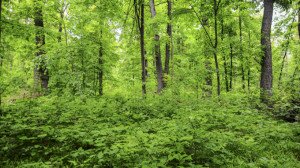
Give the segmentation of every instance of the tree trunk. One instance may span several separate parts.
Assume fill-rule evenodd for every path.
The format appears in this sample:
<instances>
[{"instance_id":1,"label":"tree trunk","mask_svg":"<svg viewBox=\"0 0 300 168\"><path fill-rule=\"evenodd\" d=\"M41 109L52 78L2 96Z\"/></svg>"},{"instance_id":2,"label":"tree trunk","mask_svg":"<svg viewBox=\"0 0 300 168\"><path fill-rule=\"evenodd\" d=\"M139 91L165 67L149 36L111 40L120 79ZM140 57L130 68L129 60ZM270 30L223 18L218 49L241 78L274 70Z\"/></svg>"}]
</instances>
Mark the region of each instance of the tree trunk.
<instances>
[{"instance_id":1,"label":"tree trunk","mask_svg":"<svg viewBox=\"0 0 300 168\"><path fill-rule=\"evenodd\" d=\"M251 65L250 66L251 62L249 60L249 56L247 59L247 64L248 74L247 72L248 80L247 78L248 91L250 91L250 86L251 88L250 84L251 86L251 67L250 69ZM251 48L251 33L249 30L249 43L248 46L250 50ZM251 55L251 51L249 54Z\"/></svg>"},{"instance_id":2,"label":"tree trunk","mask_svg":"<svg viewBox=\"0 0 300 168\"><path fill-rule=\"evenodd\" d=\"M43 55L45 55L45 51L44 51L43 47L45 44L44 26L42 10L41 2L35 2L35 15L34 22L36 29L36 44L37 50L36 55L38 62L36 66L34 71L35 77L35 86L36 90L39 86L37 86L41 84L42 89L46 91L48 90L48 85L49 77L47 69L45 63L45 58L43 58Z\"/></svg>"},{"instance_id":3,"label":"tree trunk","mask_svg":"<svg viewBox=\"0 0 300 168\"><path fill-rule=\"evenodd\" d=\"M2 48L3 50L2 43L2 0L0 0L0 76L2 76L2 72L3 60L3 52ZM0 90L0 116L2 112L2 96L3 92L4 91Z\"/></svg>"},{"instance_id":4,"label":"tree trunk","mask_svg":"<svg viewBox=\"0 0 300 168\"><path fill-rule=\"evenodd\" d=\"M142 93L144 97L146 94L146 81L147 73L146 69L147 65L147 61L145 57L145 39L144 41L145 28L144 23L145 25L144 16L144 0L139 1L139 5L137 2L137 0L134 0L134 2L135 14L138 25L140 36L140 48L141 56L142 74Z\"/></svg>"},{"instance_id":5,"label":"tree trunk","mask_svg":"<svg viewBox=\"0 0 300 168\"><path fill-rule=\"evenodd\" d=\"M239 52L241 61L241 65L242 81L242 88L245 89L245 76L244 67L244 63L243 48L243 43L242 28L242 18L240 13L239 15L239 28L240 44L240 50Z\"/></svg>"},{"instance_id":6,"label":"tree trunk","mask_svg":"<svg viewBox=\"0 0 300 168\"><path fill-rule=\"evenodd\" d=\"M157 81L157 93L161 93L161 92L164 87L163 76L163 72L161 56L160 47L160 37L157 32L158 27L157 24L154 24L155 36L154 35L155 45L154 49L155 55L155 63L156 67ZM156 12L154 0L150 0L151 15L153 19L154 18L156 17Z\"/></svg>"},{"instance_id":7,"label":"tree trunk","mask_svg":"<svg viewBox=\"0 0 300 168\"><path fill-rule=\"evenodd\" d=\"M227 64L226 56L223 50L223 56L224 68L225 78L226 92L229 92L228 75ZM223 43L224 35L224 22L222 18L221 23L221 37Z\"/></svg>"},{"instance_id":8,"label":"tree trunk","mask_svg":"<svg viewBox=\"0 0 300 168\"><path fill-rule=\"evenodd\" d=\"M172 52L171 52L172 36L172 22L171 24L172 18L172 4L171 0L167 0L168 6L168 18L167 31L168 37L169 39L166 45L166 49L165 66L164 73L168 75L169 73L169 66L170 68L169 64Z\"/></svg>"},{"instance_id":9,"label":"tree trunk","mask_svg":"<svg viewBox=\"0 0 300 168\"><path fill-rule=\"evenodd\" d=\"M218 96L220 95L221 91L220 74L219 69L219 65L217 56L218 42L218 34L217 19L218 9L218 5L216 0L214 0L214 26L215 36L214 53L215 66L216 70L217 78L217 92Z\"/></svg>"},{"instance_id":10,"label":"tree trunk","mask_svg":"<svg viewBox=\"0 0 300 168\"><path fill-rule=\"evenodd\" d=\"M262 50L264 54L262 58L261 65L261 78L260 82L261 94L261 101L267 104L270 105L270 100L272 96L272 82L273 78L272 69L272 58L271 35L271 30L273 14L274 2L274 0L264 0L264 11L262 24L261 37L261 42Z\"/></svg>"},{"instance_id":11,"label":"tree trunk","mask_svg":"<svg viewBox=\"0 0 300 168\"><path fill-rule=\"evenodd\" d=\"M299 6L298 13L298 30L299 40L300 38L300 8ZM300 5L300 2L297 4Z\"/></svg>"},{"instance_id":12,"label":"tree trunk","mask_svg":"<svg viewBox=\"0 0 300 168\"><path fill-rule=\"evenodd\" d=\"M203 89L205 96L209 96L209 98L212 94L212 69L211 62L209 58L210 57L206 57L205 64L205 68L207 72L206 71L205 81L205 85L206 85Z\"/></svg>"},{"instance_id":13,"label":"tree trunk","mask_svg":"<svg viewBox=\"0 0 300 168\"><path fill-rule=\"evenodd\" d=\"M98 63L98 78L99 86L98 90L99 88L98 92L101 97L103 94L103 50L102 35L102 30L100 30L100 44L99 48Z\"/></svg>"},{"instance_id":14,"label":"tree trunk","mask_svg":"<svg viewBox=\"0 0 300 168\"><path fill-rule=\"evenodd\" d=\"M233 87L233 47L231 41L230 43L230 80L229 87L231 91Z\"/></svg>"},{"instance_id":15,"label":"tree trunk","mask_svg":"<svg viewBox=\"0 0 300 168\"><path fill-rule=\"evenodd\" d=\"M63 11L62 9L60 12L60 15L59 28L58 30L59 34L58 38L58 42L60 43L62 39L62 34L61 36L63 28L62 27L62 23L64 18Z\"/></svg>"}]
</instances>

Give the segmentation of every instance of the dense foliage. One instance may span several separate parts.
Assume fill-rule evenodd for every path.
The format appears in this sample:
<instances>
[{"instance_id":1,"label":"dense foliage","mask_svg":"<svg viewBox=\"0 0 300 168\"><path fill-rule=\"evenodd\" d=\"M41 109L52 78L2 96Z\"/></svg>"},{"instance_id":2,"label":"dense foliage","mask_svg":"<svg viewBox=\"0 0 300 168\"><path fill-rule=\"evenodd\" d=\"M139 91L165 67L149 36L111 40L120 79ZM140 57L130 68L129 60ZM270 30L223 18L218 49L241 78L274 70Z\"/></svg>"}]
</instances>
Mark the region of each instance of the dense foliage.
<instances>
[{"instance_id":1,"label":"dense foliage","mask_svg":"<svg viewBox=\"0 0 300 168\"><path fill-rule=\"evenodd\" d=\"M99 0L0 0L0 167L285 167L300 167L300 36L300 0Z\"/></svg>"},{"instance_id":2,"label":"dense foliage","mask_svg":"<svg viewBox=\"0 0 300 168\"><path fill-rule=\"evenodd\" d=\"M53 166L58 167L62 166L89 167L96 165L100 167L226 167L298 167L300 163L300 130L298 124L290 124L275 120L257 110L253 109L248 103L249 99L240 95L235 95L226 99L216 100L191 100L179 98L175 99L162 96L149 99L129 99L121 96L113 97L92 98L88 99L81 97L71 99L66 97L46 97L25 101L20 101L13 105L8 106L0 121L0 134L1 158L2 166L13 167L44 167Z\"/></svg>"}]
</instances>

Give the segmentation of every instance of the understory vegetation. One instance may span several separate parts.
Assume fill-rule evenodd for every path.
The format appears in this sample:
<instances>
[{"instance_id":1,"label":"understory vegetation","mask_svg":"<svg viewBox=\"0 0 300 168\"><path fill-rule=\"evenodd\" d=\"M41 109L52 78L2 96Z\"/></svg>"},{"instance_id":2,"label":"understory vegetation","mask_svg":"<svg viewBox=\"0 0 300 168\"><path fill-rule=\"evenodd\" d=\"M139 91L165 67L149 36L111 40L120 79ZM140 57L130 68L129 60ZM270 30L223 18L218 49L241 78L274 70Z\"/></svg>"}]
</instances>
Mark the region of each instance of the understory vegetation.
<instances>
[{"instance_id":1,"label":"understory vegetation","mask_svg":"<svg viewBox=\"0 0 300 168\"><path fill-rule=\"evenodd\" d=\"M238 95L226 95L227 98L192 100L187 97L156 96L147 98L130 98L122 96L106 96L101 98L71 97L64 96L56 97L42 97L37 99L21 100L5 107L0 119L0 145L1 165L5 167L92 167L96 165L100 167L287 167L300 167L300 129L299 124L286 122L281 120L275 119L273 114L261 112L265 108L254 102L255 98Z\"/></svg>"}]
</instances>

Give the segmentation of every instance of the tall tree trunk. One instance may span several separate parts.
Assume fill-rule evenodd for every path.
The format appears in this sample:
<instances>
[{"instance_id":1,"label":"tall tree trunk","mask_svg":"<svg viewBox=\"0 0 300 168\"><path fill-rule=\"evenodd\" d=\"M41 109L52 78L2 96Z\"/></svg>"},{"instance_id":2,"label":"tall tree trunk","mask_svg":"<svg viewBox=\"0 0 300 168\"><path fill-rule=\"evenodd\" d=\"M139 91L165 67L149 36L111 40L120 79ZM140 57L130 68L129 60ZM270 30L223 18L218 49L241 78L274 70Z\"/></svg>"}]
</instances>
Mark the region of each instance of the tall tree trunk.
<instances>
[{"instance_id":1,"label":"tall tree trunk","mask_svg":"<svg viewBox=\"0 0 300 168\"><path fill-rule=\"evenodd\" d=\"M300 8L299 6L298 13L298 30L299 40L300 38ZM297 4L300 5L300 2Z\"/></svg>"},{"instance_id":2,"label":"tall tree trunk","mask_svg":"<svg viewBox=\"0 0 300 168\"><path fill-rule=\"evenodd\" d=\"M161 56L160 47L160 36L159 36L157 31L158 27L157 24L154 24L155 36L154 35L155 47L154 49L155 53L155 62L156 66L157 82L157 93L161 93L161 92L164 87L163 76L163 72ZM156 17L156 12L154 0L150 0L151 15L153 19L154 18Z\"/></svg>"},{"instance_id":3,"label":"tall tree trunk","mask_svg":"<svg viewBox=\"0 0 300 168\"><path fill-rule=\"evenodd\" d=\"M167 0L168 6L168 20L169 18L167 26L167 32L169 39L167 43L166 44L166 49L165 66L164 73L168 75L169 73L169 66L170 68L169 64L172 52L171 52L172 36L172 22L171 24L172 20L172 3L171 1L173 0Z\"/></svg>"},{"instance_id":4,"label":"tall tree trunk","mask_svg":"<svg viewBox=\"0 0 300 168\"><path fill-rule=\"evenodd\" d=\"M62 35L60 34L62 34L62 30L63 30L62 24L64 17L63 13L63 9L62 9L59 14L60 14L59 28L58 31L59 32L58 39L59 44L60 43L62 39Z\"/></svg>"},{"instance_id":5,"label":"tall tree trunk","mask_svg":"<svg viewBox=\"0 0 300 168\"><path fill-rule=\"evenodd\" d=\"M39 62L37 64L34 71L35 75L35 87L38 88L38 85L41 84L42 89L46 91L48 90L48 85L49 77L47 69L45 63L45 58L43 58L43 55L45 55L45 51L44 51L43 47L45 44L44 26L43 16L42 11L42 7L41 2L37 1L37 3L35 0L35 15L34 22L36 29L36 45L37 49L36 56Z\"/></svg>"},{"instance_id":6,"label":"tall tree trunk","mask_svg":"<svg viewBox=\"0 0 300 168\"><path fill-rule=\"evenodd\" d=\"M3 52L2 41L2 0L0 0L0 78L2 75L3 59L3 54L4 50ZM0 93L0 116L2 112L2 96L3 92L1 88Z\"/></svg>"},{"instance_id":7,"label":"tall tree trunk","mask_svg":"<svg viewBox=\"0 0 300 168\"><path fill-rule=\"evenodd\" d=\"M98 76L99 88L98 92L101 97L103 94L103 50L102 35L102 30L100 30L100 43L99 48L98 63Z\"/></svg>"},{"instance_id":8,"label":"tall tree trunk","mask_svg":"<svg viewBox=\"0 0 300 168\"><path fill-rule=\"evenodd\" d=\"M251 64L250 66L251 63L249 59L249 56L247 59L247 63L248 73L247 74L248 78L247 79L248 91L250 91L250 86L251 88L250 84L251 86ZM249 30L249 43L248 46L250 50L251 48L251 33ZM250 55L252 54L250 53L249 53Z\"/></svg>"},{"instance_id":9,"label":"tall tree trunk","mask_svg":"<svg viewBox=\"0 0 300 168\"><path fill-rule=\"evenodd\" d=\"M288 53L290 42L290 38L293 36L289 34L291 32L293 25L293 24L295 20L295 16L292 21L292 23L289 27L287 31L287 44L283 47L285 47L284 50L284 54L282 60L280 71L278 83L278 87L280 87L281 86L283 71L285 65L286 59Z\"/></svg>"},{"instance_id":10,"label":"tall tree trunk","mask_svg":"<svg viewBox=\"0 0 300 168\"><path fill-rule=\"evenodd\" d=\"M233 47L231 41L230 43L230 80L229 87L231 91L233 87Z\"/></svg>"},{"instance_id":11,"label":"tall tree trunk","mask_svg":"<svg viewBox=\"0 0 300 168\"><path fill-rule=\"evenodd\" d=\"M242 81L242 88L245 89L245 76L244 67L244 63L243 48L243 43L242 28L242 18L240 13L239 15L239 28L240 44L240 49L239 53L241 61L241 65Z\"/></svg>"},{"instance_id":12,"label":"tall tree trunk","mask_svg":"<svg viewBox=\"0 0 300 168\"><path fill-rule=\"evenodd\" d=\"M147 73L146 69L147 65L147 61L145 57L145 42L144 38L145 34L145 26L144 14L145 16L144 9L144 0L140 0L138 4L137 0L134 0L134 2L135 14L138 25L140 36L140 47L141 57L142 75L142 93L144 97L146 94L146 81Z\"/></svg>"},{"instance_id":13,"label":"tall tree trunk","mask_svg":"<svg viewBox=\"0 0 300 168\"><path fill-rule=\"evenodd\" d=\"M264 11L262 25L261 36L261 40L262 50L264 54L262 58L261 65L261 78L260 82L261 94L261 98L262 102L267 103L265 104L271 105L270 103L272 95L272 84L273 80L272 67L272 57L271 36L271 30L273 14L274 2L274 0L264 0Z\"/></svg>"},{"instance_id":14,"label":"tall tree trunk","mask_svg":"<svg viewBox=\"0 0 300 168\"><path fill-rule=\"evenodd\" d=\"M214 51L214 55L215 65L217 77L217 94L220 95L221 91L220 74L219 69L219 65L217 56L218 42L218 32L217 19L218 9L218 5L216 0L214 0L214 26L215 38Z\"/></svg>"},{"instance_id":15,"label":"tall tree trunk","mask_svg":"<svg viewBox=\"0 0 300 168\"><path fill-rule=\"evenodd\" d=\"M223 51L223 56L224 68L225 78L226 92L229 92L229 88L228 77L227 62L226 57L224 50ZM221 37L223 43L224 35L224 22L222 18L221 23Z\"/></svg>"}]
</instances>

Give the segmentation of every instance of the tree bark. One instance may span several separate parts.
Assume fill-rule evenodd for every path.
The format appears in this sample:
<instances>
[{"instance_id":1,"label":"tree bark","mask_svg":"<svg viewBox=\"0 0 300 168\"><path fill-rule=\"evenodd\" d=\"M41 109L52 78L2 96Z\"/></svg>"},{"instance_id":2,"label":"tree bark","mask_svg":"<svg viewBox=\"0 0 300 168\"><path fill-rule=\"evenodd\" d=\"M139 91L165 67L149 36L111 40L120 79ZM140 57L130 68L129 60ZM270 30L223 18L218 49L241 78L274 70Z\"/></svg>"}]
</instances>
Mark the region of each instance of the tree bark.
<instances>
[{"instance_id":1,"label":"tree bark","mask_svg":"<svg viewBox=\"0 0 300 168\"><path fill-rule=\"evenodd\" d=\"M223 58L224 66L223 64L224 68L225 78L226 92L229 92L229 88L228 77L227 62L225 53L224 52L223 50ZM221 37L223 43L224 35L224 22L222 18L221 23Z\"/></svg>"},{"instance_id":2,"label":"tree bark","mask_svg":"<svg viewBox=\"0 0 300 168\"><path fill-rule=\"evenodd\" d=\"M243 48L243 42L242 27L242 18L240 13L239 15L239 28L240 44L240 50L239 52L241 61L241 65L242 81L242 88L245 89L245 76L244 67L244 63Z\"/></svg>"},{"instance_id":3,"label":"tree bark","mask_svg":"<svg viewBox=\"0 0 300 168\"><path fill-rule=\"evenodd\" d=\"M220 74L219 69L219 65L217 56L218 42L218 32L217 19L218 9L218 5L216 0L214 0L214 26L215 38L214 51L214 55L215 65L217 77L217 92L218 96L220 95L221 91Z\"/></svg>"},{"instance_id":4,"label":"tree bark","mask_svg":"<svg viewBox=\"0 0 300 168\"><path fill-rule=\"evenodd\" d=\"M166 49L165 66L164 72L167 76L169 73L169 66L170 68L169 64L172 52L171 52L172 36L172 22L171 24L172 18L172 4L171 0L167 0L168 6L168 17L169 21L168 19L167 30L168 38L169 38L168 42L166 44Z\"/></svg>"},{"instance_id":5,"label":"tree bark","mask_svg":"<svg viewBox=\"0 0 300 168\"><path fill-rule=\"evenodd\" d=\"M251 62L249 60L249 56L247 59L247 67L248 71L247 76L248 76L247 81L248 91L250 91L251 83L251 67L250 69L251 65ZM250 50L251 48L251 33L249 30L249 41L248 46ZM250 53L249 53L250 55L252 54Z\"/></svg>"},{"instance_id":6,"label":"tree bark","mask_svg":"<svg viewBox=\"0 0 300 168\"><path fill-rule=\"evenodd\" d=\"M2 43L2 0L0 0L0 76L2 76L2 72L3 60L3 53L1 52L3 52L2 48L3 50ZM2 112L2 96L3 92L4 91L0 90L0 116Z\"/></svg>"},{"instance_id":7,"label":"tree bark","mask_svg":"<svg viewBox=\"0 0 300 168\"><path fill-rule=\"evenodd\" d=\"M299 6L298 13L298 34L300 40L300 8ZM300 2L297 4L300 5Z\"/></svg>"},{"instance_id":8,"label":"tree bark","mask_svg":"<svg viewBox=\"0 0 300 168\"><path fill-rule=\"evenodd\" d=\"M161 92L164 87L163 76L163 72L161 56L160 47L160 37L157 32L158 26L157 28L157 24L154 24L155 35L154 36L155 45L154 49L155 55L155 63L156 67L157 81L157 93L161 93ZM150 0L150 5L152 19L156 17L156 13L155 4L154 0Z\"/></svg>"},{"instance_id":9,"label":"tree bark","mask_svg":"<svg viewBox=\"0 0 300 168\"><path fill-rule=\"evenodd\" d=\"M37 47L36 57L37 57L39 62L37 64L34 71L35 77L35 87L38 88L38 85L41 85L42 89L46 91L48 90L48 86L49 76L45 63L45 58L43 58L43 55L45 55L45 51L44 51L43 47L45 44L44 26L44 25L41 2L37 1L37 3L35 0L35 15L34 22L36 29L36 49Z\"/></svg>"},{"instance_id":10,"label":"tree bark","mask_svg":"<svg viewBox=\"0 0 300 168\"><path fill-rule=\"evenodd\" d=\"M62 39L62 35L60 34L62 34L62 30L63 30L62 24L64 17L63 13L63 9L62 8L59 12L60 16L59 26L58 33L59 31L58 40L59 44L60 43Z\"/></svg>"},{"instance_id":11,"label":"tree bark","mask_svg":"<svg viewBox=\"0 0 300 168\"><path fill-rule=\"evenodd\" d=\"M261 98L262 102L267 103L265 104L271 105L270 103L272 95L272 84L273 80L272 67L272 57L271 36L271 30L273 14L274 2L274 0L264 0L264 11L262 23L261 36L261 42L262 50L264 54L262 58L261 65L261 78L260 82L261 94Z\"/></svg>"},{"instance_id":12,"label":"tree bark","mask_svg":"<svg viewBox=\"0 0 300 168\"><path fill-rule=\"evenodd\" d=\"M233 88L233 47L231 41L230 43L230 80L229 87L231 91Z\"/></svg>"},{"instance_id":13,"label":"tree bark","mask_svg":"<svg viewBox=\"0 0 300 168\"><path fill-rule=\"evenodd\" d=\"M142 93L144 97L146 94L146 81L147 73L146 69L147 65L147 61L145 57L145 39L144 41L145 30L144 9L144 0L139 1L139 5L137 2L137 0L134 0L134 2L135 14L138 25L140 36L140 47L141 57L142 75Z\"/></svg>"},{"instance_id":14,"label":"tree bark","mask_svg":"<svg viewBox=\"0 0 300 168\"><path fill-rule=\"evenodd\" d=\"M98 90L99 88L98 92L101 97L103 94L103 50L102 35L102 30L100 30L100 43L99 48L98 63L98 78L99 86Z\"/></svg>"}]
</instances>

